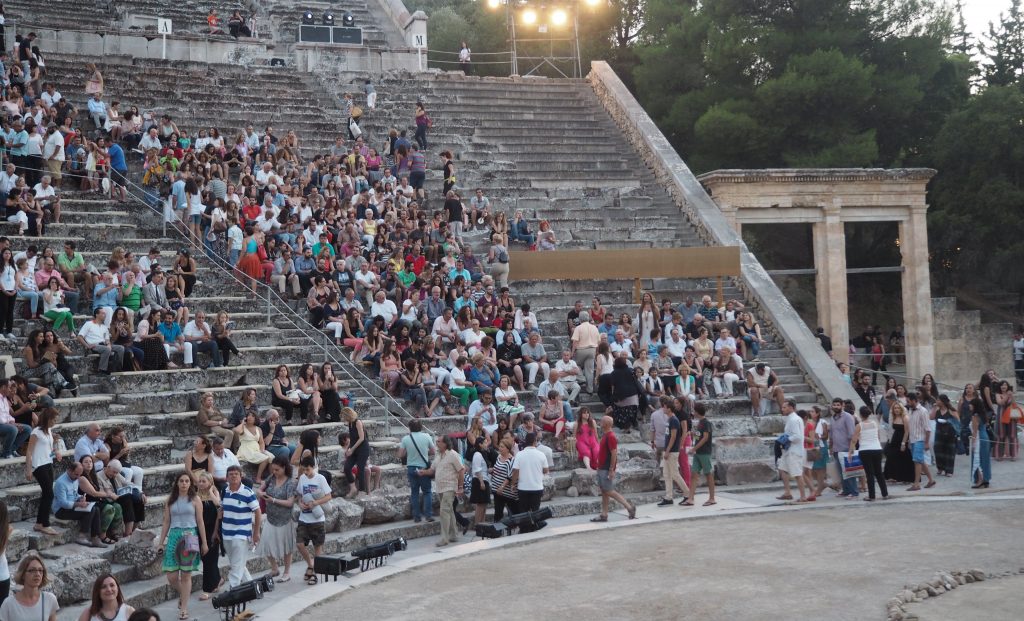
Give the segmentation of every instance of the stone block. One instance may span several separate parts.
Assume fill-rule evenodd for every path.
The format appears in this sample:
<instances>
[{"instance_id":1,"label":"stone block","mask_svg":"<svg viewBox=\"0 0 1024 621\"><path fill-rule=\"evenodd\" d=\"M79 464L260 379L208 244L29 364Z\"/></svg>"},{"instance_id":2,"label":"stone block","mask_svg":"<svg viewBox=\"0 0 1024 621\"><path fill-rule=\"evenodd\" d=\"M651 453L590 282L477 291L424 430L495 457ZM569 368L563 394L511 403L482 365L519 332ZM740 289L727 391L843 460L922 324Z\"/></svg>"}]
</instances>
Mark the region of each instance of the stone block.
<instances>
[{"instance_id":1,"label":"stone block","mask_svg":"<svg viewBox=\"0 0 1024 621\"><path fill-rule=\"evenodd\" d=\"M615 482L616 490L622 493L643 492L656 489L658 485L658 470L651 468L635 468L629 469L622 467L617 469ZM597 484L597 471L583 468L578 468L573 471L572 486L576 488L579 495L588 496L600 496L600 490Z\"/></svg>"},{"instance_id":2,"label":"stone block","mask_svg":"<svg viewBox=\"0 0 1024 621\"><path fill-rule=\"evenodd\" d=\"M748 461L744 462L714 462L716 479L718 483L729 486L753 483L764 483L778 480L778 472L768 461Z\"/></svg>"},{"instance_id":3,"label":"stone block","mask_svg":"<svg viewBox=\"0 0 1024 621\"><path fill-rule=\"evenodd\" d=\"M325 505L326 526L327 532L343 532L357 529L362 524L364 513L364 507L358 504L342 498L335 498Z\"/></svg>"},{"instance_id":4,"label":"stone block","mask_svg":"<svg viewBox=\"0 0 1024 621\"><path fill-rule=\"evenodd\" d=\"M92 586L97 576L110 571L110 561L102 557L81 555L74 553L64 553L57 555L47 555L44 550L43 555L45 559L48 572L51 578L51 590L57 597L59 603L63 606L90 599Z\"/></svg>"},{"instance_id":5,"label":"stone block","mask_svg":"<svg viewBox=\"0 0 1024 621\"><path fill-rule=\"evenodd\" d=\"M113 547L112 558L114 563L130 566L135 570L137 579L150 579L162 574L162 555L158 553L157 549L154 543L157 533L141 529L134 530L130 537L121 540Z\"/></svg>"}]
</instances>

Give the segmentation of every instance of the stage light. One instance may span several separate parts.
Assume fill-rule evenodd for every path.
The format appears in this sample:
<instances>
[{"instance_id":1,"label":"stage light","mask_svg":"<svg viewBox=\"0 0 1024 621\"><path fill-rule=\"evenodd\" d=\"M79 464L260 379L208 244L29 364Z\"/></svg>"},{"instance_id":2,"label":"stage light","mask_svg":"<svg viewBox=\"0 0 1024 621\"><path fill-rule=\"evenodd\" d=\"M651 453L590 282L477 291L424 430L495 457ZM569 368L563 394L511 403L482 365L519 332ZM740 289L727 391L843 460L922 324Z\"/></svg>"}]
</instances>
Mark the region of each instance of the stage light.
<instances>
[{"instance_id":1,"label":"stage light","mask_svg":"<svg viewBox=\"0 0 1024 621\"><path fill-rule=\"evenodd\" d=\"M402 551L407 549L407 542L403 537L399 537L382 543L372 545L353 552L353 556L360 561L360 565L361 571L366 571L371 568L379 567L387 563L387 559L394 553L398 551Z\"/></svg>"},{"instance_id":2,"label":"stage light","mask_svg":"<svg viewBox=\"0 0 1024 621\"><path fill-rule=\"evenodd\" d=\"M535 10L531 9L527 9L522 12L522 22L527 25L532 25L536 23L537 19L537 14Z\"/></svg>"},{"instance_id":3,"label":"stage light","mask_svg":"<svg viewBox=\"0 0 1024 621\"><path fill-rule=\"evenodd\" d=\"M315 18L312 12L307 10L307 11L303 13L302 20L303 25L311 25L315 24Z\"/></svg>"},{"instance_id":4,"label":"stage light","mask_svg":"<svg viewBox=\"0 0 1024 621\"><path fill-rule=\"evenodd\" d=\"M322 20L324 25L333 26L335 21L334 15L330 10L324 13Z\"/></svg>"},{"instance_id":5,"label":"stage light","mask_svg":"<svg viewBox=\"0 0 1024 621\"><path fill-rule=\"evenodd\" d=\"M360 560L343 557L323 556L316 556L314 559L314 570L316 574L321 575L324 582L330 577L337 581L338 576L360 567Z\"/></svg>"},{"instance_id":6,"label":"stage light","mask_svg":"<svg viewBox=\"0 0 1024 621\"><path fill-rule=\"evenodd\" d=\"M551 21L552 25L557 26L564 26L568 21L568 15L565 9L557 8L552 11L551 16Z\"/></svg>"},{"instance_id":7,"label":"stage light","mask_svg":"<svg viewBox=\"0 0 1024 621\"><path fill-rule=\"evenodd\" d=\"M475 527L475 532L478 537L486 539L492 539L499 538L504 535L507 529L503 523L499 522L495 523L491 523L477 524Z\"/></svg>"},{"instance_id":8,"label":"stage light","mask_svg":"<svg viewBox=\"0 0 1024 621\"><path fill-rule=\"evenodd\" d=\"M263 597L263 593L273 591L274 583L272 576L268 575L239 585L223 593L215 595L211 600L213 607L222 611L226 621L235 617L237 613L246 609L247 603Z\"/></svg>"},{"instance_id":9,"label":"stage light","mask_svg":"<svg viewBox=\"0 0 1024 621\"><path fill-rule=\"evenodd\" d=\"M489 8L493 9L497 9L501 4L501 0L488 0L488 4Z\"/></svg>"},{"instance_id":10,"label":"stage light","mask_svg":"<svg viewBox=\"0 0 1024 621\"><path fill-rule=\"evenodd\" d=\"M344 27L353 27L355 23L354 15L349 11L345 11L342 15L342 23Z\"/></svg>"},{"instance_id":11,"label":"stage light","mask_svg":"<svg viewBox=\"0 0 1024 621\"><path fill-rule=\"evenodd\" d=\"M516 514L508 516L501 521L510 530L516 529L521 533L533 532L542 529L547 525L546 521L552 517L553 513L549 507L545 507L535 511Z\"/></svg>"}]
</instances>

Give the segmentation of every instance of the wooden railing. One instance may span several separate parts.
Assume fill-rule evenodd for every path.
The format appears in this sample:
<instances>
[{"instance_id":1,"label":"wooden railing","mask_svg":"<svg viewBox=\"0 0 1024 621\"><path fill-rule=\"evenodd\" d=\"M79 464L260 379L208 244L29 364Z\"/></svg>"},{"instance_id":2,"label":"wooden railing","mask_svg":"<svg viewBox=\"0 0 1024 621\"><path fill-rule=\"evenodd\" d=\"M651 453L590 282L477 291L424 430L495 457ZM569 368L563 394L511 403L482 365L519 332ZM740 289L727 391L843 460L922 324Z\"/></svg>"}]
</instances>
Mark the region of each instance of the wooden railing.
<instances>
[{"instance_id":1,"label":"wooden railing","mask_svg":"<svg viewBox=\"0 0 1024 621\"><path fill-rule=\"evenodd\" d=\"M723 304L723 277L737 277L741 274L740 253L738 246L700 247L647 249L544 251L532 252L509 252L509 280L586 280L609 279L634 280L634 301L639 303L642 293L641 278L716 278L719 305Z\"/></svg>"}]
</instances>

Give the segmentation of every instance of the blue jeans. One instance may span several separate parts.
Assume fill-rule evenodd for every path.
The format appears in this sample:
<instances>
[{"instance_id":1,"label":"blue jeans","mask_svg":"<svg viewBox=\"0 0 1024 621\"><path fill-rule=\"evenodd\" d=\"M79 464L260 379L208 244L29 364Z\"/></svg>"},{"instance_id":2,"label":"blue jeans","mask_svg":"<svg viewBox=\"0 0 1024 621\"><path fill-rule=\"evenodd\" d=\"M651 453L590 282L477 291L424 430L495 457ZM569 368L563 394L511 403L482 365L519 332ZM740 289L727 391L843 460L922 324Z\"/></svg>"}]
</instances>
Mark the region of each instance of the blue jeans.
<instances>
[{"instance_id":1,"label":"blue jeans","mask_svg":"<svg viewBox=\"0 0 1024 621\"><path fill-rule=\"evenodd\" d=\"M0 424L0 439L3 443L3 451L0 457L4 458L15 455L19 448L24 445L29 436L31 429L28 425L14 423L12 424Z\"/></svg>"},{"instance_id":2,"label":"blue jeans","mask_svg":"<svg viewBox=\"0 0 1024 621\"><path fill-rule=\"evenodd\" d=\"M757 357L759 353L760 346L758 341L752 336L742 336L743 340L746 344L752 356Z\"/></svg>"},{"instance_id":3,"label":"blue jeans","mask_svg":"<svg viewBox=\"0 0 1024 621\"><path fill-rule=\"evenodd\" d=\"M846 495L859 496L859 489L857 481L857 478L842 479L842 493ZM839 457L838 453L833 453L833 457L838 465L839 466L840 476L842 476L842 462Z\"/></svg>"},{"instance_id":4,"label":"blue jeans","mask_svg":"<svg viewBox=\"0 0 1024 621\"><path fill-rule=\"evenodd\" d=\"M32 316L38 315L38 309L40 302L40 295L37 291L18 290L16 297L23 300L29 300L29 301Z\"/></svg>"},{"instance_id":5,"label":"blue jeans","mask_svg":"<svg viewBox=\"0 0 1024 621\"><path fill-rule=\"evenodd\" d=\"M229 262L232 267L236 266L238 262L240 255L240 249L232 249L229 253Z\"/></svg>"},{"instance_id":6,"label":"blue jeans","mask_svg":"<svg viewBox=\"0 0 1024 621\"><path fill-rule=\"evenodd\" d=\"M273 445L267 445L266 447L267 451L271 452L275 457L283 457L286 459L290 459L295 447L290 446Z\"/></svg>"},{"instance_id":7,"label":"blue jeans","mask_svg":"<svg viewBox=\"0 0 1024 621\"><path fill-rule=\"evenodd\" d=\"M574 422L575 418L571 405L567 401L563 401L562 405L563 411L563 415L567 422Z\"/></svg>"},{"instance_id":8,"label":"blue jeans","mask_svg":"<svg viewBox=\"0 0 1024 621\"><path fill-rule=\"evenodd\" d=\"M410 501L413 519L428 518L432 518L432 479L425 476L421 476L417 474L419 467L413 466L407 466L407 472L410 488Z\"/></svg>"}]
</instances>

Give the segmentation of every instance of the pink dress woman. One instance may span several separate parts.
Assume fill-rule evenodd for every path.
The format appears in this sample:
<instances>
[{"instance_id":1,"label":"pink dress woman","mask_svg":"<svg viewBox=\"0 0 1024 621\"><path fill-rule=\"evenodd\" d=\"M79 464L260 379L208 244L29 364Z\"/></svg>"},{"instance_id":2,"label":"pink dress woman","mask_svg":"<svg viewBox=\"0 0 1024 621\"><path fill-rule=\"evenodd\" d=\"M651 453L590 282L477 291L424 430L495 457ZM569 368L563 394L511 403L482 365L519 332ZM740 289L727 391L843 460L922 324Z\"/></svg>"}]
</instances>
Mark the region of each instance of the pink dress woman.
<instances>
[{"instance_id":1,"label":"pink dress woman","mask_svg":"<svg viewBox=\"0 0 1024 621\"><path fill-rule=\"evenodd\" d=\"M576 432L576 446L578 457L582 461L584 457L589 458L590 468L596 470L598 461L598 457L599 445L593 427L589 425L580 425Z\"/></svg>"}]
</instances>

